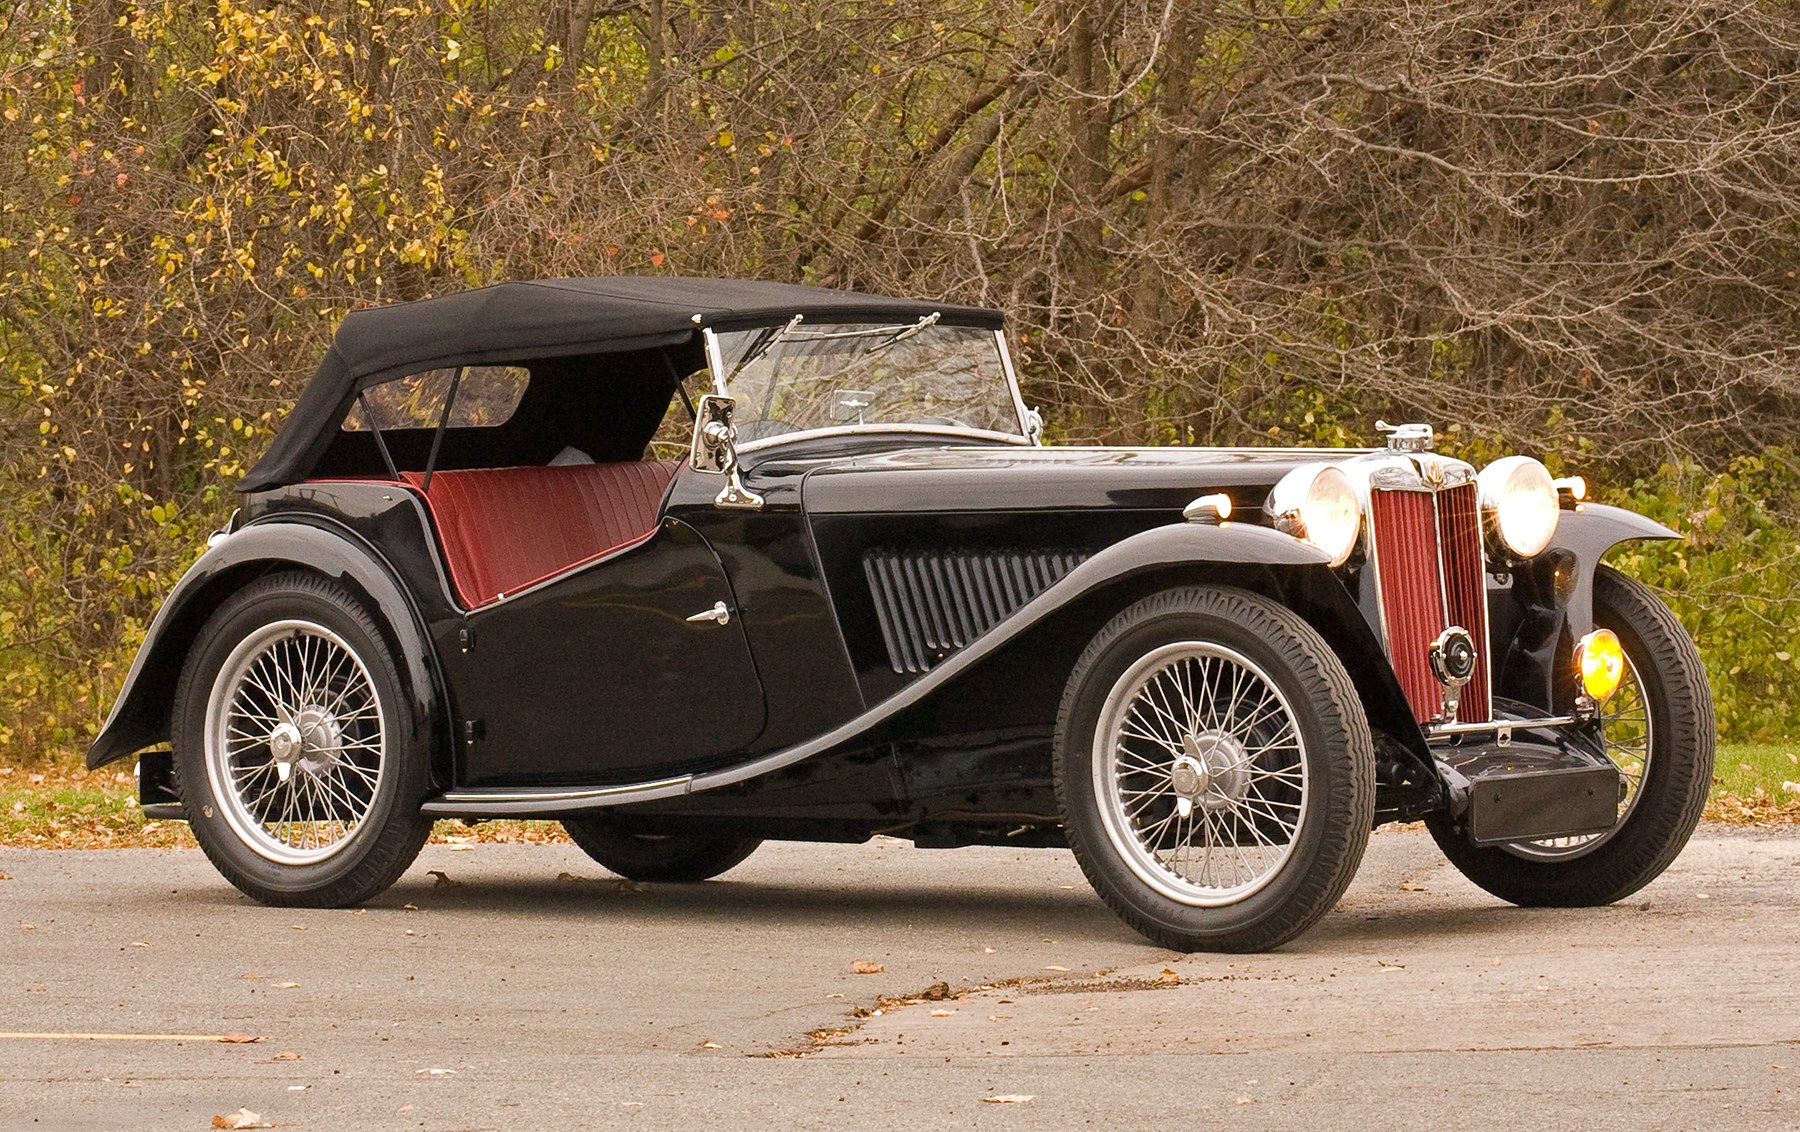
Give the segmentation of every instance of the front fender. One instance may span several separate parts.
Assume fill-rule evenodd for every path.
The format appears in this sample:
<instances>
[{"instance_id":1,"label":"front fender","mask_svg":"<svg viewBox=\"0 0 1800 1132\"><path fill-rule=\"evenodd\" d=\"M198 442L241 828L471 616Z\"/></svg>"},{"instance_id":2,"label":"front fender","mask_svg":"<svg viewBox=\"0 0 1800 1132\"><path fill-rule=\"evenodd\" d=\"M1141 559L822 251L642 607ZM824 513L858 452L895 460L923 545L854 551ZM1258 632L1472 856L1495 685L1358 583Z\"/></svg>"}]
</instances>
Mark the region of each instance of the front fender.
<instances>
[{"instance_id":1,"label":"front fender","mask_svg":"<svg viewBox=\"0 0 1800 1132\"><path fill-rule=\"evenodd\" d=\"M784 783L785 773L803 777L808 760L881 746L904 732L906 713L940 703L948 688L995 663L1008 663L999 653L1017 646L1030 650L1035 630L1055 631L1054 620L1091 597L1107 614L1155 587L1212 579L1262 587L1307 616L1345 658L1375 725L1392 729L1408 747L1424 752L1423 740L1387 664L1356 663L1356 658L1380 656L1380 647L1329 566L1329 556L1281 532L1249 524L1178 523L1138 533L1095 553L994 628L884 700L814 738L736 765L697 775L576 790L545 790L536 798L511 790L500 796L475 790L454 792L425 805L425 812L440 816L552 816L611 807L671 800L718 789L730 794Z\"/></svg>"},{"instance_id":2,"label":"front fender","mask_svg":"<svg viewBox=\"0 0 1800 1132\"><path fill-rule=\"evenodd\" d=\"M892 725L905 713L925 703L1083 598L1141 576L1199 565L1277 568L1329 577L1329 556L1286 534L1261 526L1230 522L1218 524L1178 523L1143 531L1095 553L987 633L884 700L838 726L810 740L745 763L694 777L685 790L690 793L742 783L826 753L888 740Z\"/></svg>"},{"instance_id":3,"label":"front fender","mask_svg":"<svg viewBox=\"0 0 1800 1132\"><path fill-rule=\"evenodd\" d=\"M122 759L149 746L168 740L175 688L189 650L206 618L232 593L270 570L295 567L307 568L345 584L372 604L390 638L388 642L407 682L417 728L435 735L441 697L436 662L419 614L380 555L349 532L311 522L273 521L253 524L215 538L208 550L187 570L155 615L106 721L86 754L89 770Z\"/></svg>"},{"instance_id":4,"label":"front fender","mask_svg":"<svg viewBox=\"0 0 1800 1132\"><path fill-rule=\"evenodd\" d=\"M1595 572L1608 551L1626 541L1679 539L1679 533L1632 511L1603 504L1585 504L1561 515L1552 544L1529 565L1518 570L1511 592L1509 615L1515 626L1504 648L1496 687L1499 694L1556 714L1573 707L1575 688L1567 675L1574 642L1594 628L1593 599ZM1558 596L1560 580L1566 585L1566 600Z\"/></svg>"},{"instance_id":5,"label":"front fender","mask_svg":"<svg viewBox=\"0 0 1800 1132\"><path fill-rule=\"evenodd\" d=\"M1676 540L1682 537L1678 532L1633 511L1610 505L1588 503L1562 515L1551 545L1551 550L1563 550L1574 556L1580 582L1567 605L1571 625L1578 635L1592 629L1592 598L1594 574L1604 555L1623 542L1638 540Z\"/></svg>"}]
</instances>

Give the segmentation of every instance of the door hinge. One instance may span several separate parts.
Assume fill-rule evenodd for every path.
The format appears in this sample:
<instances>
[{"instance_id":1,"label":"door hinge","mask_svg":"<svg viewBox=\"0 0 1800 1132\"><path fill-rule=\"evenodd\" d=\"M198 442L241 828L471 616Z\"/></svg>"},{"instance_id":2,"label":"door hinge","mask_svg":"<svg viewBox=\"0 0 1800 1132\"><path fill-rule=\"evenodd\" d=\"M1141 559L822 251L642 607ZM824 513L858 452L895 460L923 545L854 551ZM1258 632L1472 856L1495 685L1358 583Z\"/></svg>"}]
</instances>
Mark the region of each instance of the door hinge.
<instances>
[{"instance_id":1,"label":"door hinge","mask_svg":"<svg viewBox=\"0 0 1800 1132\"><path fill-rule=\"evenodd\" d=\"M473 745L485 737L485 727L483 721L478 719L463 720L462 729L463 740L466 745Z\"/></svg>"}]
</instances>

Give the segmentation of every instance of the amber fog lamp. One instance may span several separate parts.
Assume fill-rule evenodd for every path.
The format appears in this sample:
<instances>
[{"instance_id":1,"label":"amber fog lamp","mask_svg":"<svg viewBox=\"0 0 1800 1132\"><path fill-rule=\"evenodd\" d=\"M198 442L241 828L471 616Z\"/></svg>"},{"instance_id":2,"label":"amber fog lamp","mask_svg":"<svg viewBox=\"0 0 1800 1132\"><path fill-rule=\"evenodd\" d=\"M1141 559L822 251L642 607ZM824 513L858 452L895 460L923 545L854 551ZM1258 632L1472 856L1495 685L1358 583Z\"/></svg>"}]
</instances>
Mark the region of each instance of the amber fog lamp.
<instances>
[{"instance_id":1,"label":"amber fog lamp","mask_svg":"<svg viewBox=\"0 0 1800 1132\"><path fill-rule=\"evenodd\" d=\"M1616 692L1622 681L1626 670L1626 660L1620 640L1611 630L1598 629L1581 638L1574 651L1575 666L1586 693L1596 701L1605 702Z\"/></svg>"}]
</instances>

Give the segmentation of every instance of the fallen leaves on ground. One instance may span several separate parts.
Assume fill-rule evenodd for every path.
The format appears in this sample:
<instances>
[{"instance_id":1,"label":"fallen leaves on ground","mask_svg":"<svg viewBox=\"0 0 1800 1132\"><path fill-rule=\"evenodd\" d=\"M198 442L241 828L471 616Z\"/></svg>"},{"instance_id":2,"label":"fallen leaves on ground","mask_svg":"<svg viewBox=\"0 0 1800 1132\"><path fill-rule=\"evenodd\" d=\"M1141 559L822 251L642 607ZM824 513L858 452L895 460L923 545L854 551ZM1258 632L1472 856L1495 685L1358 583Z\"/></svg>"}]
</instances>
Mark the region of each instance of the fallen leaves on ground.
<instances>
[{"instance_id":1,"label":"fallen leaves on ground","mask_svg":"<svg viewBox=\"0 0 1800 1132\"><path fill-rule=\"evenodd\" d=\"M0 767L0 846L63 849L135 848L193 848L197 846L185 821L145 820L138 804L134 776L111 766L90 772L78 766L54 766L28 774L12 776L13 767ZM552 821L496 820L470 827L448 819L436 825L430 842L458 849L489 843L568 844L569 839L559 823Z\"/></svg>"},{"instance_id":2,"label":"fallen leaves on ground","mask_svg":"<svg viewBox=\"0 0 1800 1132\"><path fill-rule=\"evenodd\" d=\"M219 1036L218 1040L223 1043L232 1044L248 1044L257 1043L263 1040L260 1036L254 1036L239 1032L233 1032Z\"/></svg>"},{"instance_id":3,"label":"fallen leaves on ground","mask_svg":"<svg viewBox=\"0 0 1800 1132\"><path fill-rule=\"evenodd\" d=\"M999 1104L1018 1104L1029 1103L1035 1099L1035 1095L1007 1094L1001 1094L981 1098L982 1103Z\"/></svg>"},{"instance_id":4,"label":"fallen leaves on ground","mask_svg":"<svg viewBox=\"0 0 1800 1132\"><path fill-rule=\"evenodd\" d=\"M871 961L857 960L850 965L853 973L860 975L880 974L886 970L884 964Z\"/></svg>"},{"instance_id":5,"label":"fallen leaves on ground","mask_svg":"<svg viewBox=\"0 0 1800 1132\"><path fill-rule=\"evenodd\" d=\"M951 990L947 982L940 982L933 984L924 991L921 997L929 1001L940 1001L951 997Z\"/></svg>"},{"instance_id":6,"label":"fallen leaves on ground","mask_svg":"<svg viewBox=\"0 0 1800 1132\"><path fill-rule=\"evenodd\" d=\"M432 869L426 874L434 878L434 886L447 887L460 886L463 882L451 879L444 870Z\"/></svg>"},{"instance_id":7,"label":"fallen leaves on ground","mask_svg":"<svg viewBox=\"0 0 1800 1132\"><path fill-rule=\"evenodd\" d=\"M211 1126L217 1129L264 1129L273 1128L272 1124L263 1121L261 1115L245 1108L241 1108L234 1114L217 1114L212 1117Z\"/></svg>"},{"instance_id":8,"label":"fallen leaves on ground","mask_svg":"<svg viewBox=\"0 0 1800 1132\"><path fill-rule=\"evenodd\" d=\"M133 776L110 768L89 771L76 767L55 767L25 775L23 784L12 776L0 790L0 846L61 849L140 848L193 848L197 846L185 821L146 821L139 809ZM1766 792L1751 795L1715 794L1705 806L1706 820L1739 827L1774 828L1800 824L1800 793L1789 789L1790 780L1770 781ZM477 844L569 844L569 838L558 822L501 819L468 826L450 819L436 824L430 843L464 851ZM0 766L0 774L15 769Z\"/></svg>"}]
</instances>

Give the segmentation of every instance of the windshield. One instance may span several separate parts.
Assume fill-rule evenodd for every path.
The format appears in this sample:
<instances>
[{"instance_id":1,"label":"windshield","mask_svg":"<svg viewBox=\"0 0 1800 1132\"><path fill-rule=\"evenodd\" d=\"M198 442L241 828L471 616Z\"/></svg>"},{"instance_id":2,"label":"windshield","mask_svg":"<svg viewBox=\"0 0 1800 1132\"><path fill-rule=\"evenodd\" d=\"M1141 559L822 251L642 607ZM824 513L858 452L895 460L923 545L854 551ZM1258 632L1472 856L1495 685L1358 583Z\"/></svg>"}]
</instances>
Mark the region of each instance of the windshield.
<instances>
[{"instance_id":1,"label":"windshield","mask_svg":"<svg viewBox=\"0 0 1800 1132\"><path fill-rule=\"evenodd\" d=\"M792 323L716 335L729 393L737 399L734 422L741 443L793 432L847 426L906 426L966 428L1019 436L1022 432L1018 410L1008 383L998 334L990 329L936 325L934 315L916 322L893 325Z\"/></svg>"}]
</instances>

